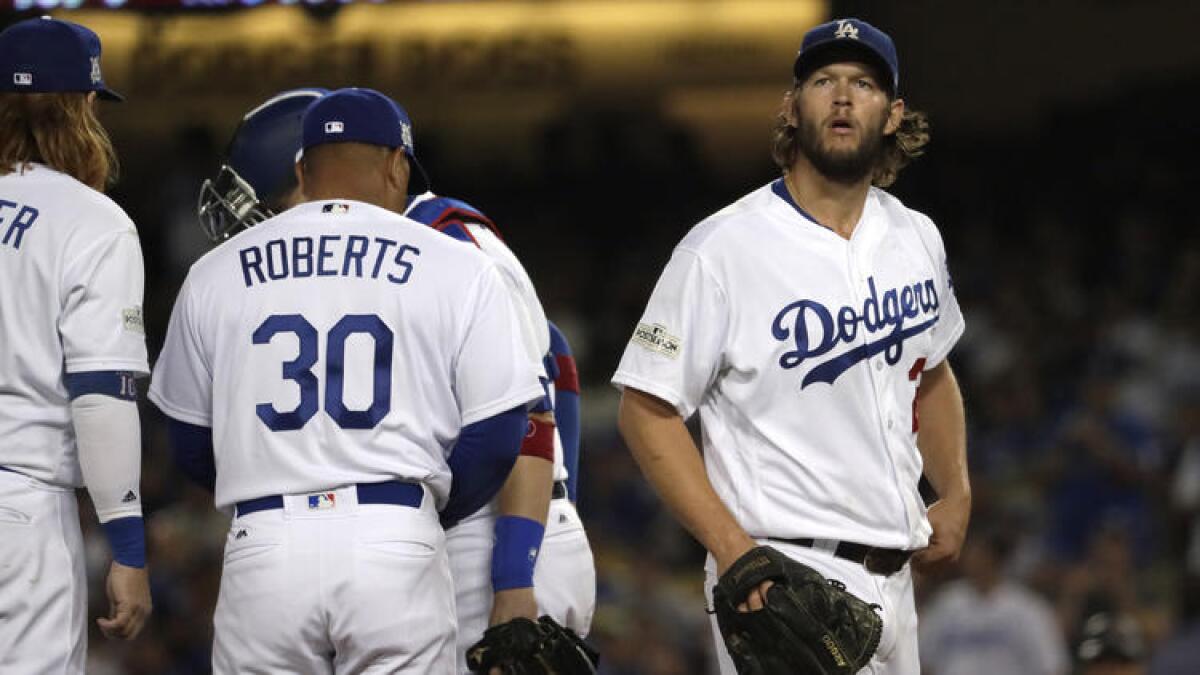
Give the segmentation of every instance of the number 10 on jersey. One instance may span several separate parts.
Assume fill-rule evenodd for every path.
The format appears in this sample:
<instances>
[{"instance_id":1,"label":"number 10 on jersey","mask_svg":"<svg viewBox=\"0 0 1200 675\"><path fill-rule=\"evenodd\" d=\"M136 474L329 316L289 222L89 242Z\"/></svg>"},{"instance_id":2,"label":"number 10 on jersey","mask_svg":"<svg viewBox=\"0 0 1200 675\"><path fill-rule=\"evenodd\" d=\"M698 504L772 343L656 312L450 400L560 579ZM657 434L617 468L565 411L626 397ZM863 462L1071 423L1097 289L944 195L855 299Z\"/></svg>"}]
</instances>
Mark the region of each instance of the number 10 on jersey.
<instances>
[{"instance_id":1,"label":"number 10 on jersey","mask_svg":"<svg viewBox=\"0 0 1200 675\"><path fill-rule=\"evenodd\" d=\"M377 315L345 315L327 332L326 353L324 411L343 429L371 429L390 411L394 333ZM319 334L312 324L300 314L271 315L253 332L253 344L269 344L278 333L290 333L296 336L300 348L296 359L282 363L282 379L294 381L300 390L299 404L292 410L280 412L273 403L259 403L256 407L257 416L273 431L299 430L318 412L319 378L312 370L318 359ZM370 335L374 344L373 377L373 393L371 405L364 410L349 410L344 403L344 365L347 338L355 334Z\"/></svg>"}]
</instances>

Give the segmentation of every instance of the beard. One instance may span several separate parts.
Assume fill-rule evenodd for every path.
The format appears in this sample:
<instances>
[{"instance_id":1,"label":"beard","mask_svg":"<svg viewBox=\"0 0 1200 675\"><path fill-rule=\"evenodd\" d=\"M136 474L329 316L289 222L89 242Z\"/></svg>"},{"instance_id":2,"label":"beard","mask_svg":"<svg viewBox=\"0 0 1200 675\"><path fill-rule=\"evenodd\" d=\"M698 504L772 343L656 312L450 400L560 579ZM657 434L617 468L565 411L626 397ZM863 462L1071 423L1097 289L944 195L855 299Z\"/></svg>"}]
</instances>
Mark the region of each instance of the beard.
<instances>
[{"instance_id":1,"label":"beard","mask_svg":"<svg viewBox=\"0 0 1200 675\"><path fill-rule=\"evenodd\" d=\"M797 139L800 151L818 171L831 181L845 183L855 183L870 175L878 164L883 154L884 128L888 119L884 118L876 129L866 129L861 141L856 148L834 150L823 146L822 141L823 128L819 123L811 120L802 120L797 131Z\"/></svg>"}]
</instances>

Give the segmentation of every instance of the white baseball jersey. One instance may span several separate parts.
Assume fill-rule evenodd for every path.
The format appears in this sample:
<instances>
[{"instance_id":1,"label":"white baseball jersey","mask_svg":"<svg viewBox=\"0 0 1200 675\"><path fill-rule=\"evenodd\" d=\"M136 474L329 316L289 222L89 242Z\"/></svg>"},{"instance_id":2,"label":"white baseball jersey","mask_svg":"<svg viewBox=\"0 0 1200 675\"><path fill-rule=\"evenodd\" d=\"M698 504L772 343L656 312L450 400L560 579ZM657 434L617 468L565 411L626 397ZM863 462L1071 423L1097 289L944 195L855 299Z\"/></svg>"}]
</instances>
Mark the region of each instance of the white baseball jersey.
<instances>
[{"instance_id":1,"label":"white baseball jersey","mask_svg":"<svg viewBox=\"0 0 1200 675\"><path fill-rule=\"evenodd\" d=\"M933 223L882 190L871 189L852 237L848 241L807 217L788 198L781 179L753 192L699 224L680 242L661 276L612 381L619 387L633 387L671 403L685 419L700 410L706 471L718 495L751 537L836 539L892 548L917 549L926 545L930 529L918 488L923 462L916 446L915 396L922 371L940 364L965 327L949 278L942 241Z\"/></svg>"},{"instance_id":2,"label":"white baseball jersey","mask_svg":"<svg viewBox=\"0 0 1200 675\"><path fill-rule=\"evenodd\" d=\"M540 613L547 614L584 637L589 632L595 605L595 565L586 534L573 504L565 499L552 500L547 516L545 533L534 573L534 590ZM496 512L494 502L464 519L447 532L446 545L452 572L458 628L456 661L459 671L466 673L466 650L481 638L488 625L494 595L490 576ZM465 227L480 249L495 262L522 324L523 340L529 358L540 361L551 349L547 319L529 275L512 250L487 226L468 222ZM561 440L556 430L554 437L555 454L554 481L567 479ZM428 191L410 202L409 212L438 196ZM543 367L539 374L547 377Z\"/></svg>"},{"instance_id":3,"label":"white baseball jersey","mask_svg":"<svg viewBox=\"0 0 1200 675\"><path fill-rule=\"evenodd\" d=\"M493 230L479 223L467 223L466 228L480 249L493 260L501 274L521 322L523 341L530 357L539 363L550 350L550 336L546 316L530 276L514 253ZM556 431L555 436L555 457L554 480L566 480L567 474L563 458L561 442ZM406 211L411 211L424 202L438 197L433 192L426 192L411 201ZM542 377L546 376L544 368L539 366Z\"/></svg>"},{"instance_id":4,"label":"white baseball jersey","mask_svg":"<svg viewBox=\"0 0 1200 675\"><path fill-rule=\"evenodd\" d=\"M102 371L129 371L148 374L142 315L143 261L136 229L123 210L107 197L67 175L37 164L0 177L0 439L0 465L47 483L64 487L83 486L63 373Z\"/></svg>"},{"instance_id":5,"label":"white baseball jersey","mask_svg":"<svg viewBox=\"0 0 1200 675\"><path fill-rule=\"evenodd\" d=\"M462 427L541 398L540 367L526 355L517 318L495 265L478 250L389 211L361 202L337 200L303 204L234 237L195 263L178 297L149 396L171 418L213 428L217 476L215 500L219 507L262 496L311 492L332 486L400 479L425 483L443 506L451 479L445 458Z\"/></svg>"}]
</instances>

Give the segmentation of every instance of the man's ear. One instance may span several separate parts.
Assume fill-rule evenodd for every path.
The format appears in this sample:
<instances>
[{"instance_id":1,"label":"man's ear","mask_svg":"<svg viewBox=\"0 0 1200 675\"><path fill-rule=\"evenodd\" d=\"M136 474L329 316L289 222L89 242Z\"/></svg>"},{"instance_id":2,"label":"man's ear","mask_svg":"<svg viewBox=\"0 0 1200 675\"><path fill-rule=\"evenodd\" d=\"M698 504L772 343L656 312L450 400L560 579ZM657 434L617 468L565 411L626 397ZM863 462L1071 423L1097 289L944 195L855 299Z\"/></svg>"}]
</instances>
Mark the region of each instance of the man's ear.
<instances>
[{"instance_id":1,"label":"man's ear","mask_svg":"<svg viewBox=\"0 0 1200 675\"><path fill-rule=\"evenodd\" d=\"M905 104L903 99L898 98L890 102L888 119L884 129L884 135L886 136L895 134L898 130L903 120L903 116L905 111Z\"/></svg>"},{"instance_id":2,"label":"man's ear","mask_svg":"<svg viewBox=\"0 0 1200 675\"><path fill-rule=\"evenodd\" d=\"M388 181L391 186L402 194L407 194L407 189L411 170L407 156L402 147L398 147L392 150L387 162L388 170Z\"/></svg>"},{"instance_id":3,"label":"man's ear","mask_svg":"<svg viewBox=\"0 0 1200 675\"><path fill-rule=\"evenodd\" d=\"M304 159L302 157L294 163L294 171L297 182L297 190L300 196L300 201L304 201L306 192L305 187L305 182L303 166Z\"/></svg>"},{"instance_id":4,"label":"man's ear","mask_svg":"<svg viewBox=\"0 0 1200 675\"><path fill-rule=\"evenodd\" d=\"M779 113L789 127L798 127L799 124L795 109L795 100L798 89L794 88L786 92L783 97Z\"/></svg>"}]
</instances>

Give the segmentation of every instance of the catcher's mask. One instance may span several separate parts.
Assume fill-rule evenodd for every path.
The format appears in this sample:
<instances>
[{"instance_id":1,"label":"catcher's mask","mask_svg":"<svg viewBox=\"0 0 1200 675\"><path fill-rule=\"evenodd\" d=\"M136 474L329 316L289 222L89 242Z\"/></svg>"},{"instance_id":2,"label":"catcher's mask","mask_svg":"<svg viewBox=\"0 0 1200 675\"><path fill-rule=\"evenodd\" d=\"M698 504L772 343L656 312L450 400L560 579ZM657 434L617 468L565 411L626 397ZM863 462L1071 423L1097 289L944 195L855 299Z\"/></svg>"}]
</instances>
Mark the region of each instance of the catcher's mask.
<instances>
[{"instance_id":1,"label":"catcher's mask","mask_svg":"<svg viewBox=\"0 0 1200 675\"><path fill-rule=\"evenodd\" d=\"M253 187L228 164L222 166L215 179L205 179L199 194L198 215L201 228L212 242L220 242L239 230L251 227L274 215L260 200Z\"/></svg>"},{"instance_id":2,"label":"catcher's mask","mask_svg":"<svg viewBox=\"0 0 1200 675\"><path fill-rule=\"evenodd\" d=\"M275 214L268 205L272 199L286 193L295 185L294 165L302 143L301 118L309 105L329 92L325 89L307 88L284 91L246 113L229 143L223 165L215 178L206 180L201 187L198 202L198 215L201 228L212 241L220 242L241 229L248 228Z\"/></svg>"}]
</instances>

